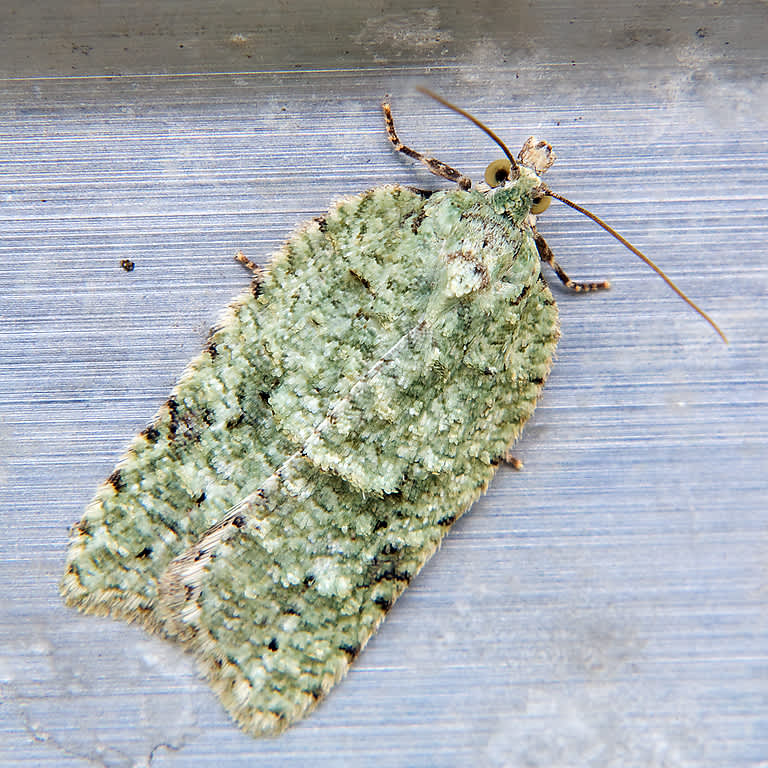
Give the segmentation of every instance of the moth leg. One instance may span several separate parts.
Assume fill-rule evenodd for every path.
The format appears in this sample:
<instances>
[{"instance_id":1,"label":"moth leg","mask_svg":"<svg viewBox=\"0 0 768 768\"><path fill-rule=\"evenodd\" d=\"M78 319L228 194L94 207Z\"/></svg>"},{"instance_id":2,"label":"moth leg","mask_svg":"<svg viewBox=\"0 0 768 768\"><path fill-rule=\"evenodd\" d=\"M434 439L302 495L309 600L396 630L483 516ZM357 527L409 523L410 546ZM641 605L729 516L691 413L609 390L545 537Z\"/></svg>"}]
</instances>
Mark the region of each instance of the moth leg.
<instances>
[{"instance_id":1,"label":"moth leg","mask_svg":"<svg viewBox=\"0 0 768 768\"><path fill-rule=\"evenodd\" d=\"M261 267L246 256L240 250L235 255L235 259L253 274L254 278L259 278L261 275Z\"/></svg>"},{"instance_id":2,"label":"moth leg","mask_svg":"<svg viewBox=\"0 0 768 768\"><path fill-rule=\"evenodd\" d=\"M471 187L471 180L455 169L439 160L425 155L402 144L396 132L389 102L385 100L382 105L388 137L396 150L423 163L433 174L457 183L460 189L467 190Z\"/></svg>"},{"instance_id":3,"label":"moth leg","mask_svg":"<svg viewBox=\"0 0 768 768\"><path fill-rule=\"evenodd\" d=\"M564 286L575 292L589 292L608 289L610 286L610 281L592 282L576 282L571 279L560 266L557 262L551 249L548 245L543 237L534 228L533 233L535 242L541 261L548 264L555 273Z\"/></svg>"},{"instance_id":4,"label":"moth leg","mask_svg":"<svg viewBox=\"0 0 768 768\"><path fill-rule=\"evenodd\" d=\"M524 465L522 461L511 454L511 452L507 451L503 458L504 462L514 469L518 471L523 469Z\"/></svg>"}]
</instances>

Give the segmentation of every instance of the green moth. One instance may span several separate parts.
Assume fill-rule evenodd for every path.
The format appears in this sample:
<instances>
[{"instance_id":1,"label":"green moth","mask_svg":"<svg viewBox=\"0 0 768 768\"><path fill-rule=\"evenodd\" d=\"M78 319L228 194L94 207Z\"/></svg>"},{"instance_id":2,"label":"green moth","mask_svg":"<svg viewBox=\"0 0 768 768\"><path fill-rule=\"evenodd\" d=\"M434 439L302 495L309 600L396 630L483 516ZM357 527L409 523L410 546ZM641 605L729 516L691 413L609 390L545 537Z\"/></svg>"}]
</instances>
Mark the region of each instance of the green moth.
<instances>
[{"instance_id":1,"label":"green moth","mask_svg":"<svg viewBox=\"0 0 768 768\"><path fill-rule=\"evenodd\" d=\"M396 134L388 103L383 111L394 148L425 163L435 173L458 183L456 189L435 192L386 185L340 201L325 215L308 222L283 246L263 273L255 265L251 288L232 304L202 354L192 362L150 425L139 434L73 529L61 589L67 603L87 612L117 616L179 641L196 655L203 673L233 718L252 736L275 735L313 709L345 673L398 597L435 551L452 524L482 494L533 410L549 370L558 337L558 309L540 270L542 260L573 290L603 289L608 283L579 284L567 278L536 228L535 216L554 197L583 210L548 189L540 178L555 159L550 145L530 138L516 159L490 130L458 108L437 99L482 127L502 148L507 157L488 166L485 185L475 186L455 169L404 146Z\"/></svg>"}]
</instances>

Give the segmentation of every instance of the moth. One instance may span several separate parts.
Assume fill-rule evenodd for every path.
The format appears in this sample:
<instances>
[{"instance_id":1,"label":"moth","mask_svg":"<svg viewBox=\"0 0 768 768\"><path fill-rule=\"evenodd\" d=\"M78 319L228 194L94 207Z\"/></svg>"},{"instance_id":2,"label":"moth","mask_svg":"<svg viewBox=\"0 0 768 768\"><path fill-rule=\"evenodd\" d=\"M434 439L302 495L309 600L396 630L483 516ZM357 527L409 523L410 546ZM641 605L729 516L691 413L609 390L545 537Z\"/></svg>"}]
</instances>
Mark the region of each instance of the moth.
<instances>
[{"instance_id":1,"label":"moth","mask_svg":"<svg viewBox=\"0 0 768 768\"><path fill-rule=\"evenodd\" d=\"M592 217L647 262L647 258L591 213L549 189L541 178L556 158L550 145L530 137L516 158L491 130L463 110L428 94L478 125L502 148L505 157L490 164L478 187L459 171L400 143L388 102L382 104L392 146L457 185L438 192L388 184L342 200L295 232L264 271L240 257L254 272L250 289L231 304L201 355L193 360L151 423L138 435L72 530L61 590L67 603L89 613L117 616L179 642L196 656L203 673L236 723L253 736L275 735L312 710L346 672L397 599L438 547L450 527L484 491L536 406L559 336L557 307L541 270L545 262L568 288L578 291L602 290L608 283L575 283L563 272L536 226L536 217L554 197Z\"/></svg>"}]
</instances>

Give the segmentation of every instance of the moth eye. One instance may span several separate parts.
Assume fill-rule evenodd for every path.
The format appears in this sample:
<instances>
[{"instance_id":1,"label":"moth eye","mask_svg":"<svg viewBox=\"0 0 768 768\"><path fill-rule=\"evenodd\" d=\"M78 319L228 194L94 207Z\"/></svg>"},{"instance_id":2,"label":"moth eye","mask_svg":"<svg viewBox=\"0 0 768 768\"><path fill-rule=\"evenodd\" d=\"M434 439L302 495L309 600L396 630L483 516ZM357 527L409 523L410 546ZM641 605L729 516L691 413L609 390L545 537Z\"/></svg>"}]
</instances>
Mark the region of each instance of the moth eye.
<instances>
[{"instance_id":1,"label":"moth eye","mask_svg":"<svg viewBox=\"0 0 768 768\"><path fill-rule=\"evenodd\" d=\"M511 169L510 161L506 158L502 158L494 161L486 168L484 176L486 183L492 187L497 187L509 178Z\"/></svg>"},{"instance_id":2,"label":"moth eye","mask_svg":"<svg viewBox=\"0 0 768 768\"><path fill-rule=\"evenodd\" d=\"M542 196L534 198L531 208L531 214L537 215L541 213L546 210L549 206L551 202L552 198L547 195Z\"/></svg>"}]
</instances>

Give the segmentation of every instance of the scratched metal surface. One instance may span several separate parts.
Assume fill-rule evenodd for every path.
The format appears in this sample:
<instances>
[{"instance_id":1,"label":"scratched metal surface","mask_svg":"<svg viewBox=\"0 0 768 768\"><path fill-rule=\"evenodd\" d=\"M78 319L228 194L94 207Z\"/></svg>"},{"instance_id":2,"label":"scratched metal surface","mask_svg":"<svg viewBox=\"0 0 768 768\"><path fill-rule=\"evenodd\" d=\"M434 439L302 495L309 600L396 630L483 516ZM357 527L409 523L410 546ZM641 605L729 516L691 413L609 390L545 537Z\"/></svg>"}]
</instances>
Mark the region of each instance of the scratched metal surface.
<instances>
[{"instance_id":1,"label":"scratched metal surface","mask_svg":"<svg viewBox=\"0 0 768 768\"><path fill-rule=\"evenodd\" d=\"M0 11L0 484L0 585L0 764L16 766L464 766L765 766L768 755L766 301L768 282L768 161L765 3L680 5L646 3L481 5L387 3L372 11L333 2L316 12L294 4L176 2L35 4ZM235 729L182 651L133 627L65 610L56 592L68 530L129 439L151 417L227 302L249 279L231 257L238 248L262 263L299 222L324 211L332 199L387 181L438 187L442 183L390 152L377 104L390 91L403 138L478 178L497 153L481 133L412 90L425 82L486 120L514 146L532 132L552 140L561 157L548 176L553 188L594 209L660 263L722 326L732 343L727 347L649 271L586 219L553 204L540 227L573 276L612 279L608 295L572 297L553 287L561 307L563 338L545 396L516 451L525 471L501 470L485 498L463 519L396 607L350 674L313 716L276 741L256 742Z\"/></svg>"}]
</instances>

